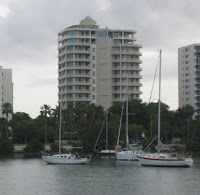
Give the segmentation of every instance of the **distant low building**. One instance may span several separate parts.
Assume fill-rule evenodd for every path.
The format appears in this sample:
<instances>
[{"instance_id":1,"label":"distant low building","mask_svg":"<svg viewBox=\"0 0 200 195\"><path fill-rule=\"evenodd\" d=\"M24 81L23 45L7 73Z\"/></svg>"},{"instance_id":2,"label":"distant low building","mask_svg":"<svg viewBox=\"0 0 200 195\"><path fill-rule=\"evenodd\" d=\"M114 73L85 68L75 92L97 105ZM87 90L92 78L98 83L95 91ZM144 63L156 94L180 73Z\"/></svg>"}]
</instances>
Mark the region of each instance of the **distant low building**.
<instances>
[{"instance_id":1,"label":"distant low building","mask_svg":"<svg viewBox=\"0 0 200 195\"><path fill-rule=\"evenodd\" d=\"M2 117L6 117L6 116L2 114L2 109L1 111L2 105L2 104L7 103L9 103L13 105L13 91L12 74L12 70L10 69L3 69L1 65L0 68L0 118ZM9 120L12 119L12 115L10 113L8 117Z\"/></svg>"}]
</instances>

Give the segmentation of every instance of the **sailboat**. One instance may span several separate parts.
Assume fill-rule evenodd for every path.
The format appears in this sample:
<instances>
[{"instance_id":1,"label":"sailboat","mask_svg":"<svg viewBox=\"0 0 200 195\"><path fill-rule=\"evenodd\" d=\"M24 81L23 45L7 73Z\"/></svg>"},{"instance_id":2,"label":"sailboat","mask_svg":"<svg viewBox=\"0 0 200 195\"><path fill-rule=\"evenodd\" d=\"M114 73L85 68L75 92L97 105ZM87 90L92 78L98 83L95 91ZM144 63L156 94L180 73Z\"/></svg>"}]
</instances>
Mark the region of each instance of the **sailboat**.
<instances>
[{"instance_id":1,"label":"sailboat","mask_svg":"<svg viewBox=\"0 0 200 195\"><path fill-rule=\"evenodd\" d=\"M138 160L137 155L143 152L141 151L143 150L128 150L129 139L128 134L128 72L127 74L127 78L126 95L126 150L124 151L120 151L116 152L116 156L117 160L131 161L135 161ZM120 127L121 125L122 116L121 114ZM122 107L122 114L123 112L123 105ZM119 134L118 136L118 141L119 139ZM120 130L119 131L120 133Z\"/></svg>"},{"instance_id":2,"label":"sailboat","mask_svg":"<svg viewBox=\"0 0 200 195\"><path fill-rule=\"evenodd\" d=\"M160 111L161 87L161 53L162 51L160 50L160 61L159 80L159 92L158 111L158 139L157 148L158 152L156 153L144 153L137 156L139 161L141 165L146 166L155 166L174 167L188 167L192 165L193 163L193 159L191 158L185 158L183 155L179 154L164 153L160 152L161 150L161 146L162 144L160 140Z\"/></svg>"},{"instance_id":3,"label":"sailboat","mask_svg":"<svg viewBox=\"0 0 200 195\"><path fill-rule=\"evenodd\" d=\"M51 156L47 155L43 155L42 158L47 164L57 164L74 165L79 165L86 164L88 162L87 158L82 158L77 154L79 153L73 154L71 153L61 154L61 127L62 111L62 101L60 104L60 112L59 129L59 154L53 155Z\"/></svg>"},{"instance_id":4,"label":"sailboat","mask_svg":"<svg viewBox=\"0 0 200 195\"><path fill-rule=\"evenodd\" d=\"M98 156L115 156L116 154L115 150L112 150L108 149L108 115L106 111L106 149L104 150L99 151L95 151L95 154ZM101 133L101 130L96 143L94 149L95 150L99 137ZM104 126L104 123L103 124Z\"/></svg>"}]
</instances>

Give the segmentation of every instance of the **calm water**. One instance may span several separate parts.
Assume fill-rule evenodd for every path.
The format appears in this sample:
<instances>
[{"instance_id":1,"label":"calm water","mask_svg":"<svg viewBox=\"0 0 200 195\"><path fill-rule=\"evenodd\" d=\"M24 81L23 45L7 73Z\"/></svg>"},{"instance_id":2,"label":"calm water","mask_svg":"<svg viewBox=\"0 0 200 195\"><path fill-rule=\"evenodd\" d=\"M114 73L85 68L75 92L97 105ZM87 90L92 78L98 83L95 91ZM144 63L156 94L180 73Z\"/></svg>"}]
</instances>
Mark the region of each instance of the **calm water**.
<instances>
[{"instance_id":1,"label":"calm water","mask_svg":"<svg viewBox=\"0 0 200 195\"><path fill-rule=\"evenodd\" d=\"M178 168L146 167L141 167L138 162L121 162L113 160L94 160L88 165L47 165L39 158L25 158L22 156L15 156L14 158L6 159L0 159L0 195L24 195L41 194L43 195L48 194L52 195L79 194L153 194L200 194L200 158L194 159L194 164L192 168Z\"/></svg>"}]
</instances>

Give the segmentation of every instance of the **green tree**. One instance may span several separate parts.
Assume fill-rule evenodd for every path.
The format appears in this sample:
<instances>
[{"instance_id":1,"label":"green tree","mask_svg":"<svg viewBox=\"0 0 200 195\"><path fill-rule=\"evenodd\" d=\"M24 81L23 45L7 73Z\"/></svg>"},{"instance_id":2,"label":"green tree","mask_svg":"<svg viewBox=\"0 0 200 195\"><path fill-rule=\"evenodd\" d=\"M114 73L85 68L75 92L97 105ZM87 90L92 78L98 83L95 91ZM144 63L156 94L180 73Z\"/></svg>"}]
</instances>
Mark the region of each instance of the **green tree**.
<instances>
[{"instance_id":1,"label":"green tree","mask_svg":"<svg viewBox=\"0 0 200 195\"><path fill-rule=\"evenodd\" d=\"M27 141L33 138L39 138L39 132L33 119L29 119L27 120L21 120L17 122L16 123L14 127L13 128L14 139L17 140L23 140L25 144L26 142L27 144Z\"/></svg>"},{"instance_id":2,"label":"green tree","mask_svg":"<svg viewBox=\"0 0 200 195\"><path fill-rule=\"evenodd\" d=\"M1 111L2 109L2 114L5 114L6 116L7 122L8 120L8 115L13 113L13 108L12 104L8 103L4 103L3 102L2 107Z\"/></svg>"},{"instance_id":3,"label":"green tree","mask_svg":"<svg viewBox=\"0 0 200 195\"><path fill-rule=\"evenodd\" d=\"M33 140L32 138L31 142L30 140L28 144L24 149L25 151L30 152L39 152L44 150L44 144L38 140L34 138Z\"/></svg>"},{"instance_id":4,"label":"green tree","mask_svg":"<svg viewBox=\"0 0 200 195\"><path fill-rule=\"evenodd\" d=\"M0 140L1 140L6 138L7 126L7 120L4 118L0 118Z\"/></svg>"},{"instance_id":5,"label":"green tree","mask_svg":"<svg viewBox=\"0 0 200 195\"><path fill-rule=\"evenodd\" d=\"M183 121L184 120L187 121L187 140L189 143L190 137L190 125L192 118L192 117L194 114L194 109L191 105L187 105L182 108L179 108L178 111L179 115Z\"/></svg>"},{"instance_id":6,"label":"green tree","mask_svg":"<svg viewBox=\"0 0 200 195\"><path fill-rule=\"evenodd\" d=\"M47 118L51 116L52 112L52 110L50 106L45 104L42 106L41 107L40 113L42 117L43 117L45 122L44 129L44 139L46 145L47 142L47 127L48 129L47 122Z\"/></svg>"},{"instance_id":7,"label":"green tree","mask_svg":"<svg viewBox=\"0 0 200 195\"><path fill-rule=\"evenodd\" d=\"M4 155L12 153L14 149L14 145L12 144L10 140L6 139L5 139L1 141L0 144L0 155Z\"/></svg>"},{"instance_id":8,"label":"green tree","mask_svg":"<svg viewBox=\"0 0 200 195\"><path fill-rule=\"evenodd\" d=\"M2 109L2 114L5 114L6 115L6 119L8 123L9 122L8 115L13 113L13 108L12 104L8 103L4 103L3 102L2 107L1 111ZM7 128L6 135L8 138L8 132L9 134L8 130L8 126ZM11 133L11 138L12 136L12 131Z\"/></svg>"}]
</instances>

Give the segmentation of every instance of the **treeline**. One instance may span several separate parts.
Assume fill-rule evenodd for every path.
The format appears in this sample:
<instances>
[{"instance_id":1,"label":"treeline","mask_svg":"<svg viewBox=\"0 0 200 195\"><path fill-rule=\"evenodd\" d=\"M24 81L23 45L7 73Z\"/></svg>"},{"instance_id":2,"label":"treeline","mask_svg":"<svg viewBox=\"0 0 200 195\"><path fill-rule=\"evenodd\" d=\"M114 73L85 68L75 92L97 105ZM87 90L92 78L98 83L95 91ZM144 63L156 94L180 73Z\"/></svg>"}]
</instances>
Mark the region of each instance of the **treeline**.
<instances>
[{"instance_id":1,"label":"treeline","mask_svg":"<svg viewBox=\"0 0 200 195\"><path fill-rule=\"evenodd\" d=\"M27 113L22 112L12 113L12 105L7 104L7 108L4 103L2 107L2 111L6 116L6 118L0 118L0 137L1 141L12 137L12 143L27 143L34 139L38 140L44 144L53 143L58 140L59 118L59 107L53 108L47 105L41 106L40 115L33 120ZM82 145L86 153L92 151L105 118L105 111L102 106L97 106L93 104L79 103L74 104L69 104L67 109L62 110L62 139L73 140L77 140L77 145ZM194 111L193 107L188 105L172 112L167 105L161 102L161 141L164 143L172 143L173 138L180 138L179 143L186 144L190 150L200 150L200 121L192 118ZM157 135L158 106L157 103L153 103L147 104L139 100L129 100L129 138L130 142L134 142L138 140L142 140L142 132L149 140ZM116 103L108 109L108 143L110 148L112 148L116 145L122 108L122 103ZM120 138L122 145L125 140L125 107L124 109ZM101 149L105 148L105 124L97 146L97 148ZM12 114L12 120L8 121L8 113Z\"/></svg>"}]
</instances>

